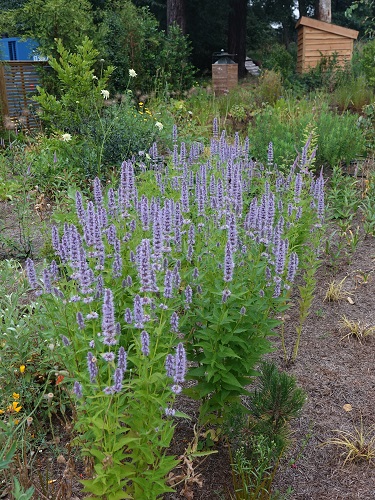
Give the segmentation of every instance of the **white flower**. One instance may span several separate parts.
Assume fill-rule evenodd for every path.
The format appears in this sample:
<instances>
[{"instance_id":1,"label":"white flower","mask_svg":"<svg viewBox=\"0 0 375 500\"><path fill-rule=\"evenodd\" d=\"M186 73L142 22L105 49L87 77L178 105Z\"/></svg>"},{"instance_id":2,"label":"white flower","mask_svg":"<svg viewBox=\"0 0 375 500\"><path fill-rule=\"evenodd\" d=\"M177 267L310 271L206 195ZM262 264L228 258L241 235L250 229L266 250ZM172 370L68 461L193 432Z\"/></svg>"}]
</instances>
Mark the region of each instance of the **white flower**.
<instances>
[{"instance_id":1,"label":"white flower","mask_svg":"<svg viewBox=\"0 0 375 500\"><path fill-rule=\"evenodd\" d=\"M137 74L134 69L129 69L129 77L133 78L138 76L137 75Z\"/></svg>"},{"instance_id":2,"label":"white flower","mask_svg":"<svg viewBox=\"0 0 375 500\"><path fill-rule=\"evenodd\" d=\"M103 97L103 98L107 100L109 97L109 91L107 90L101 90L101 94Z\"/></svg>"},{"instance_id":3,"label":"white flower","mask_svg":"<svg viewBox=\"0 0 375 500\"><path fill-rule=\"evenodd\" d=\"M92 79L94 80L98 80L98 77L94 75L92 75Z\"/></svg>"},{"instance_id":4,"label":"white flower","mask_svg":"<svg viewBox=\"0 0 375 500\"><path fill-rule=\"evenodd\" d=\"M160 122L158 120L155 124L155 125L159 130L160 132L163 128L163 124Z\"/></svg>"},{"instance_id":5,"label":"white flower","mask_svg":"<svg viewBox=\"0 0 375 500\"><path fill-rule=\"evenodd\" d=\"M67 133L66 133L62 135L62 139L64 142L68 142L71 141L72 137L71 134Z\"/></svg>"}]
</instances>

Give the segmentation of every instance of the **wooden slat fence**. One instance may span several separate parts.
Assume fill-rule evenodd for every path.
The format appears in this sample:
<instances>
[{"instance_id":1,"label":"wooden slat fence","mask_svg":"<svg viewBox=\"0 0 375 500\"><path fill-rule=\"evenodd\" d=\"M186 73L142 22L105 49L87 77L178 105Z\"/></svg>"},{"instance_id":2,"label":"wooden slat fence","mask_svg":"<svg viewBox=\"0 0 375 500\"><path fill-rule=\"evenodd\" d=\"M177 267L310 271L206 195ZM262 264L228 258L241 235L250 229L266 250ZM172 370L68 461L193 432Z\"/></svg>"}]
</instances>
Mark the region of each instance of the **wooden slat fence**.
<instances>
[{"instance_id":1,"label":"wooden slat fence","mask_svg":"<svg viewBox=\"0 0 375 500\"><path fill-rule=\"evenodd\" d=\"M1 112L3 123L5 128L14 128L19 124L20 127L30 129L40 128L38 117L30 109L30 104L32 104L31 96L36 94L36 87L39 83L39 78L38 69L42 63L44 65L47 63L40 61L7 61L0 64L0 86Z\"/></svg>"}]
</instances>

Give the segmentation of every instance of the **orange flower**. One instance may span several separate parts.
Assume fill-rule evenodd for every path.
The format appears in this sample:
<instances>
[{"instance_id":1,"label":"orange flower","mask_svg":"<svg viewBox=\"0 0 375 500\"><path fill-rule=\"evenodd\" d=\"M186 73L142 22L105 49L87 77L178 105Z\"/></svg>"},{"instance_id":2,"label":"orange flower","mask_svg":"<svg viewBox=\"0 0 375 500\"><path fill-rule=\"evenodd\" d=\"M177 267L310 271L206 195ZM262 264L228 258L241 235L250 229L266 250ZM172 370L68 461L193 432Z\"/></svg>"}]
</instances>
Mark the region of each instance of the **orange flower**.
<instances>
[{"instance_id":1,"label":"orange flower","mask_svg":"<svg viewBox=\"0 0 375 500\"><path fill-rule=\"evenodd\" d=\"M59 385L64 379L64 376L62 375L58 375L57 379L56 377L56 381L55 385Z\"/></svg>"}]
</instances>

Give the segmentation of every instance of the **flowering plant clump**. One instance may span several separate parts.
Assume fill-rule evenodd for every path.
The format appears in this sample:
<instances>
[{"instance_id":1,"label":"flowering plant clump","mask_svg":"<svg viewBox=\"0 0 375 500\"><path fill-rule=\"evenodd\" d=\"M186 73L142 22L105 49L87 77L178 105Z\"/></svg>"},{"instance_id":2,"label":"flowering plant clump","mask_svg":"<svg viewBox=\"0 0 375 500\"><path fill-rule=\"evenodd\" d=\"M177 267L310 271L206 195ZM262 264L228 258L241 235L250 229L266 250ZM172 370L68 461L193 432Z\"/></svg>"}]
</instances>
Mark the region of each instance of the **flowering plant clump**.
<instances>
[{"instance_id":1,"label":"flowering plant clump","mask_svg":"<svg viewBox=\"0 0 375 500\"><path fill-rule=\"evenodd\" d=\"M125 161L122 165L118 187L104 192L97 177L94 182L93 199L86 202L79 191L76 195L76 223L52 228L52 244L57 256L44 270L39 281L32 260L26 261L30 284L44 304L43 314L48 316L54 343L59 342L65 368L69 373L77 403L77 428L84 453L95 458L94 478L84 481L86 491L101 496L116 494L116 498L154 498L170 489L165 485L165 476L175 464L174 458L164 455L173 435L174 425L171 417L180 415L173 400L182 390L186 377L198 382L186 392L201 401L201 422L222 418L228 403L239 400L255 372L254 367L271 347L268 337L274 333L277 313L284 309L296 275L303 268L305 248L311 243L311 234L320 234L324 209L323 178L314 179L309 170L312 158L306 146L287 173L280 172L272 161L272 144L269 148L269 161L266 167L249 160L249 139L241 144L237 134L232 144L222 132L220 138L215 121L209 159L201 160L204 145L194 142L188 151L184 143L177 145L177 129L173 131L174 149L168 166L160 156L155 143L149 152L149 164L139 166L142 173L136 177L133 161ZM187 358L194 364L186 375Z\"/></svg>"}]
</instances>

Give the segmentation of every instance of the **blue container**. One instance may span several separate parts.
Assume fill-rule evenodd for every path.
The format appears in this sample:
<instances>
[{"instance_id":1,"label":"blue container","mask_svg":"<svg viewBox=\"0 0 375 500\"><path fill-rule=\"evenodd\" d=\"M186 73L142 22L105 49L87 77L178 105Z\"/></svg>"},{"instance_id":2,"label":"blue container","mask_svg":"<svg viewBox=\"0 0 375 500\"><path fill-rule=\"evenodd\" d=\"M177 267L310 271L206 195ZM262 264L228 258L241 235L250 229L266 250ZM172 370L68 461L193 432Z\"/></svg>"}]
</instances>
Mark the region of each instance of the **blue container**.
<instances>
[{"instance_id":1,"label":"blue container","mask_svg":"<svg viewBox=\"0 0 375 500\"><path fill-rule=\"evenodd\" d=\"M14 38L4 38L0 39L0 60L7 61L28 61L39 60L43 59L38 55L38 44L35 40L29 39L23 40L20 38L12 37Z\"/></svg>"}]
</instances>

